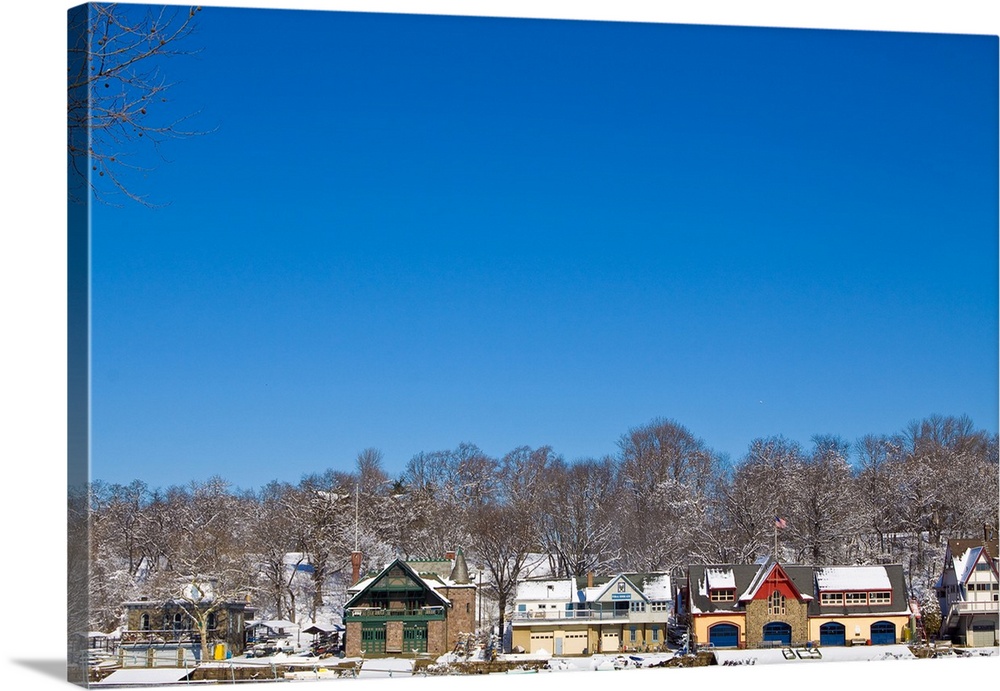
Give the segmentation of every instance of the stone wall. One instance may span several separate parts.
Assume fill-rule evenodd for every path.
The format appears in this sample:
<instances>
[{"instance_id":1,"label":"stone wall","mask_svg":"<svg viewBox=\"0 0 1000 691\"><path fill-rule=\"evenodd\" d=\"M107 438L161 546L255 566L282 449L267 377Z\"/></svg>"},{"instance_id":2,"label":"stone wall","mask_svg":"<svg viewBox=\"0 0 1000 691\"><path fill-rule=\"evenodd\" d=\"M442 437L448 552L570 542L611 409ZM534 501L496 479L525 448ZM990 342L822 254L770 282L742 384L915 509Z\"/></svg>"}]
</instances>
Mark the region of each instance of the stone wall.
<instances>
[{"instance_id":1,"label":"stone wall","mask_svg":"<svg viewBox=\"0 0 1000 691\"><path fill-rule=\"evenodd\" d=\"M458 641L459 635L463 633L476 633L477 623L475 618L477 589L473 587L445 588L443 595L451 601L452 606L446 610L446 637L445 646L441 653L452 651ZM427 647L430 653L430 640Z\"/></svg>"},{"instance_id":2,"label":"stone wall","mask_svg":"<svg viewBox=\"0 0 1000 691\"><path fill-rule=\"evenodd\" d=\"M361 644L362 624L358 621L348 621L346 625L345 638L345 657L357 657L361 655Z\"/></svg>"},{"instance_id":3,"label":"stone wall","mask_svg":"<svg viewBox=\"0 0 1000 691\"><path fill-rule=\"evenodd\" d=\"M784 615L769 614L767 598L749 602L746 607L746 646L751 647L759 646L763 641L763 625L775 621L788 623L791 627L791 644L796 646L803 645L809 640L809 633L807 619L807 605L793 598L786 598L786 611Z\"/></svg>"},{"instance_id":4,"label":"stone wall","mask_svg":"<svg viewBox=\"0 0 1000 691\"><path fill-rule=\"evenodd\" d=\"M427 653L438 656L451 651L454 647L453 643L449 648L448 643L446 620L428 621Z\"/></svg>"},{"instance_id":5,"label":"stone wall","mask_svg":"<svg viewBox=\"0 0 1000 691\"><path fill-rule=\"evenodd\" d=\"M386 645L385 650L387 654L396 653L401 653L403 649L403 621L387 621L385 626L386 630Z\"/></svg>"}]
</instances>

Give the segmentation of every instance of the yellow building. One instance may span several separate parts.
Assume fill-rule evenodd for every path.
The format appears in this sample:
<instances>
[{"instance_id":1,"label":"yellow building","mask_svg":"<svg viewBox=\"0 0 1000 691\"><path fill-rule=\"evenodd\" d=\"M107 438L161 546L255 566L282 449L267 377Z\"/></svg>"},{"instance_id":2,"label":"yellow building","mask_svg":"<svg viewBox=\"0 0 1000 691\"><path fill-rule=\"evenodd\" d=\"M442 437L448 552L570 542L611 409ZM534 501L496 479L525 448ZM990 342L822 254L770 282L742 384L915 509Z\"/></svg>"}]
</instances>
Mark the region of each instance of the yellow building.
<instances>
[{"instance_id":1,"label":"yellow building","mask_svg":"<svg viewBox=\"0 0 1000 691\"><path fill-rule=\"evenodd\" d=\"M743 648L816 645L823 646L842 646L852 644L890 644L902 641L911 618L901 565L817 567L781 564L768 560L753 565L694 565L689 568L688 584L684 589L685 614L689 617L692 640L697 645L721 648Z\"/></svg>"},{"instance_id":2,"label":"yellow building","mask_svg":"<svg viewBox=\"0 0 1000 691\"><path fill-rule=\"evenodd\" d=\"M515 609L510 623L512 649L535 653L544 650L556 655L586 655L599 652L642 651L661 649L665 646L668 626L673 618L673 594L669 575L665 573L644 573L597 577L588 574L586 585L578 584L577 578L553 579L529 579L519 582L515 598Z\"/></svg>"}]
</instances>

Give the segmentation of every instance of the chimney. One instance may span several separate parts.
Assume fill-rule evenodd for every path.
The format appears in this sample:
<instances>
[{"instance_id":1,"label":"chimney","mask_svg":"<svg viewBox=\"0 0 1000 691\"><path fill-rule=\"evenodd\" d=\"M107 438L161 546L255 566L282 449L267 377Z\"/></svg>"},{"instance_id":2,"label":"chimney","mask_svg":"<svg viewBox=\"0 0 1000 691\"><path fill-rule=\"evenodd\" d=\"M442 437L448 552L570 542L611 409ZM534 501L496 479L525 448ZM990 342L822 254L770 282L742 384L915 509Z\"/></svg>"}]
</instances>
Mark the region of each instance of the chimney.
<instances>
[{"instance_id":1,"label":"chimney","mask_svg":"<svg viewBox=\"0 0 1000 691\"><path fill-rule=\"evenodd\" d=\"M362 560L362 552L356 550L351 552L352 578L352 585L356 583L360 580L360 572Z\"/></svg>"},{"instance_id":2,"label":"chimney","mask_svg":"<svg viewBox=\"0 0 1000 691\"><path fill-rule=\"evenodd\" d=\"M594 575L593 571L589 571L587 574L587 587L589 588L593 588L593 581Z\"/></svg>"},{"instance_id":3,"label":"chimney","mask_svg":"<svg viewBox=\"0 0 1000 691\"><path fill-rule=\"evenodd\" d=\"M448 560L454 560L456 556L456 552L452 550L453 551L446 551L444 557Z\"/></svg>"}]
</instances>

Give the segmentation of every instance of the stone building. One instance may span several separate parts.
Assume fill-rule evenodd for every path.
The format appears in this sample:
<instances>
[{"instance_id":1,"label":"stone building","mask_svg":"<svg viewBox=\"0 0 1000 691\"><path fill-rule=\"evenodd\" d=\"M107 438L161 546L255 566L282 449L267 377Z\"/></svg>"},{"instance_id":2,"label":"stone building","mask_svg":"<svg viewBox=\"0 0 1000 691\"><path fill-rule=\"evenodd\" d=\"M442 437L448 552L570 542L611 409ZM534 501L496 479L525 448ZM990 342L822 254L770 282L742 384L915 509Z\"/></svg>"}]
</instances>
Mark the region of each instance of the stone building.
<instances>
[{"instance_id":1,"label":"stone building","mask_svg":"<svg viewBox=\"0 0 1000 691\"><path fill-rule=\"evenodd\" d=\"M153 600L142 598L135 601L125 602L126 623L121 635L120 651L125 659L133 659L145 666L146 651L156 651L158 659L177 659L180 666L187 660L199 660L201 656L201 637L194 624L192 614L196 608L208 609L208 649L213 655L219 649L224 656L242 655L245 645L245 621L253 615L253 608L244 600L217 602L213 600L195 601L184 599Z\"/></svg>"},{"instance_id":2,"label":"stone building","mask_svg":"<svg viewBox=\"0 0 1000 691\"><path fill-rule=\"evenodd\" d=\"M347 656L412 655L420 653L440 655L453 650L461 633L475 633L476 586L470 579L465 559L460 549L453 559L413 561L395 560L379 572L357 581L348 591L349 599L345 606L345 652Z\"/></svg>"}]
</instances>

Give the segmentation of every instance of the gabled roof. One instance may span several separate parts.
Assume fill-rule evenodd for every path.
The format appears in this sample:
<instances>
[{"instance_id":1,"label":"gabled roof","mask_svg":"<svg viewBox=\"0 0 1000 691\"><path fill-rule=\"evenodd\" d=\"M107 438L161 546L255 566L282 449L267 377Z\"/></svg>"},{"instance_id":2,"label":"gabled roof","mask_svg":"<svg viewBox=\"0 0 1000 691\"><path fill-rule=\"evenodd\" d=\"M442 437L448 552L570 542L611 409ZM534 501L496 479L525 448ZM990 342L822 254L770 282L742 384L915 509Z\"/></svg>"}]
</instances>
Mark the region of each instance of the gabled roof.
<instances>
[{"instance_id":1,"label":"gabled roof","mask_svg":"<svg viewBox=\"0 0 1000 691\"><path fill-rule=\"evenodd\" d=\"M805 601L812 600L812 567L803 567L791 566L783 567L775 561L767 560L759 565L756 573L744 592L737 599L742 602L753 600L764 583L773 580L784 580L788 582L799 599Z\"/></svg>"},{"instance_id":2,"label":"gabled roof","mask_svg":"<svg viewBox=\"0 0 1000 691\"><path fill-rule=\"evenodd\" d=\"M367 593L385 579L394 567L400 567L411 580L422 587L444 606L450 606L451 602L438 592L432 581L423 578L418 574L404 561L400 559L396 559L373 577L361 581L350 589L349 592L356 592L343 607L351 607ZM446 584L440 583L441 587Z\"/></svg>"},{"instance_id":3,"label":"gabled roof","mask_svg":"<svg viewBox=\"0 0 1000 691\"><path fill-rule=\"evenodd\" d=\"M618 582L623 581L633 590L640 595L643 601L648 602L648 597L642 592L641 588L637 587L625 574L619 574L610 579L597 593L593 599L588 599L588 601L597 601L604 597Z\"/></svg>"},{"instance_id":4,"label":"gabled roof","mask_svg":"<svg viewBox=\"0 0 1000 691\"><path fill-rule=\"evenodd\" d=\"M953 560L957 582L963 584L967 583L972 574L975 570L977 564L981 561L987 564L994 573L997 573L996 568L987 549L983 546L978 546L969 549Z\"/></svg>"},{"instance_id":5,"label":"gabled roof","mask_svg":"<svg viewBox=\"0 0 1000 691\"><path fill-rule=\"evenodd\" d=\"M990 557L995 558L1000 557L1000 547L998 539L994 538L987 540L980 538L967 538L951 539L947 541L945 557L946 568L949 561L953 560L969 550L976 547L985 547L987 553Z\"/></svg>"},{"instance_id":6,"label":"gabled roof","mask_svg":"<svg viewBox=\"0 0 1000 691\"><path fill-rule=\"evenodd\" d=\"M673 600L673 594L670 576L665 572L628 572L609 576L595 576L593 580L594 584L593 588L587 588L582 590L586 596L588 601L592 601L603 591L607 584L621 576L626 577L631 584L649 600Z\"/></svg>"}]
</instances>

